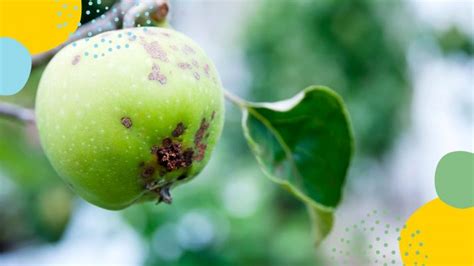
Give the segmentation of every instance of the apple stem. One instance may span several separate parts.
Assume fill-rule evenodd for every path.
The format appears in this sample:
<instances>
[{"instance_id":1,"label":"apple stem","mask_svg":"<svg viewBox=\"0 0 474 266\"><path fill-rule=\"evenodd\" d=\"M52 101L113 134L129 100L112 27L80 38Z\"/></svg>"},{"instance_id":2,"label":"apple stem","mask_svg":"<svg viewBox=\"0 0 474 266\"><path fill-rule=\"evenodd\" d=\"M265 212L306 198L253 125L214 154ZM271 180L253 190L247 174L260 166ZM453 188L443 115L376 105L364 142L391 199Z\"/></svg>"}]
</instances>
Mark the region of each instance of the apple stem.
<instances>
[{"instance_id":1,"label":"apple stem","mask_svg":"<svg viewBox=\"0 0 474 266\"><path fill-rule=\"evenodd\" d=\"M31 109L23 107L13 104L3 102L0 102L0 117L10 118L27 123L35 123L35 114L33 109Z\"/></svg>"}]
</instances>

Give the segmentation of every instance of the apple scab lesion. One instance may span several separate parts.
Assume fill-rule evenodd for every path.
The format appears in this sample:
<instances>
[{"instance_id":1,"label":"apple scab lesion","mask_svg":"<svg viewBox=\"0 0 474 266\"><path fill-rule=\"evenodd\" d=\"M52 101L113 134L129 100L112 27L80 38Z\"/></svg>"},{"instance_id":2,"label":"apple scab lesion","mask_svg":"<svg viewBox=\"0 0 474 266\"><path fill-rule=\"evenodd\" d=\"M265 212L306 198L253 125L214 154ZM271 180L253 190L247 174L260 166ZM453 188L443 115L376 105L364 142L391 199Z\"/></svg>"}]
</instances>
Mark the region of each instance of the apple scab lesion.
<instances>
[{"instance_id":1,"label":"apple scab lesion","mask_svg":"<svg viewBox=\"0 0 474 266\"><path fill-rule=\"evenodd\" d=\"M125 117L127 116L121 118L121 123L124 127L129 128L131 128L133 124L131 119L129 118L131 117Z\"/></svg>"},{"instance_id":2,"label":"apple scab lesion","mask_svg":"<svg viewBox=\"0 0 474 266\"><path fill-rule=\"evenodd\" d=\"M142 170L141 176L145 179L145 183L148 183L149 179L155 172L159 172L160 176L164 176L168 173L183 168L187 168L191 166L193 162L194 150L191 148L186 148L181 144L182 140L177 138L185 134L186 127L183 122L179 122L171 133L169 137L165 137L161 142L161 144L155 144L150 147L150 152L153 156L150 162L144 162L139 166ZM154 171L147 169L152 167Z\"/></svg>"},{"instance_id":3,"label":"apple scab lesion","mask_svg":"<svg viewBox=\"0 0 474 266\"><path fill-rule=\"evenodd\" d=\"M173 140L169 138L165 138L162 143L162 144L158 149L156 153L157 159L158 164L166 169L167 172L169 172L188 167L192 165L194 152L192 149L184 149L181 143L177 141Z\"/></svg>"},{"instance_id":4,"label":"apple scab lesion","mask_svg":"<svg viewBox=\"0 0 474 266\"><path fill-rule=\"evenodd\" d=\"M164 138L160 144L151 145L150 152L153 157L151 161L140 165L141 171L141 176L145 184L145 188L149 191L156 194L159 202L171 203L172 200L170 192L171 185L176 181L180 181L186 179L189 175L188 169L192 166L194 161L200 161L204 159L207 148L207 140L209 136L210 121L214 120L215 112L214 110L209 118L202 118L199 127L194 135L194 142L192 147L185 147L179 137L184 134L187 128L183 122L179 122L169 136ZM152 177L158 172L163 177L168 173L181 170L180 174L175 181L166 181L166 183L160 185L158 180Z\"/></svg>"},{"instance_id":5,"label":"apple scab lesion","mask_svg":"<svg viewBox=\"0 0 474 266\"><path fill-rule=\"evenodd\" d=\"M180 122L180 124L179 122L174 130L173 129L172 136L174 137L178 137L184 134L186 128L182 122Z\"/></svg>"},{"instance_id":6,"label":"apple scab lesion","mask_svg":"<svg viewBox=\"0 0 474 266\"><path fill-rule=\"evenodd\" d=\"M145 178L151 178L155 172L155 168L152 166L146 166L143 170L141 174L142 177Z\"/></svg>"},{"instance_id":7,"label":"apple scab lesion","mask_svg":"<svg viewBox=\"0 0 474 266\"><path fill-rule=\"evenodd\" d=\"M160 68L157 64L153 64L151 72L148 75L148 79L152 81L158 81L161 85L165 85L167 82L167 77L163 74L160 72Z\"/></svg>"},{"instance_id":8,"label":"apple scab lesion","mask_svg":"<svg viewBox=\"0 0 474 266\"><path fill-rule=\"evenodd\" d=\"M81 56L79 55L75 55L73 58L72 62L71 63L72 65L76 65L80 62Z\"/></svg>"},{"instance_id":9,"label":"apple scab lesion","mask_svg":"<svg viewBox=\"0 0 474 266\"><path fill-rule=\"evenodd\" d=\"M186 44L182 46L182 50L185 55L194 54L197 52L190 46Z\"/></svg>"},{"instance_id":10,"label":"apple scab lesion","mask_svg":"<svg viewBox=\"0 0 474 266\"><path fill-rule=\"evenodd\" d=\"M210 69L209 64L205 64L203 68L206 75L208 78L210 75Z\"/></svg>"},{"instance_id":11,"label":"apple scab lesion","mask_svg":"<svg viewBox=\"0 0 474 266\"><path fill-rule=\"evenodd\" d=\"M196 132L194 138L194 143L196 151L194 158L197 161L201 161L204 159L207 148L207 144L205 142L204 144L204 139L208 137L209 136L207 132L210 126L210 124L207 120L206 118L202 118L201 123L199 128Z\"/></svg>"},{"instance_id":12,"label":"apple scab lesion","mask_svg":"<svg viewBox=\"0 0 474 266\"><path fill-rule=\"evenodd\" d=\"M186 62L179 62L177 65L179 68L184 70L186 69L190 69L192 68L191 64L190 64Z\"/></svg>"},{"instance_id":13,"label":"apple scab lesion","mask_svg":"<svg viewBox=\"0 0 474 266\"><path fill-rule=\"evenodd\" d=\"M163 62L169 62L168 54L167 53L160 44L158 41L147 42L145 38L142 37L140 42L143 47L148 55L152 58L154 59L158 59Z\"/></svg>"}]
</instances>

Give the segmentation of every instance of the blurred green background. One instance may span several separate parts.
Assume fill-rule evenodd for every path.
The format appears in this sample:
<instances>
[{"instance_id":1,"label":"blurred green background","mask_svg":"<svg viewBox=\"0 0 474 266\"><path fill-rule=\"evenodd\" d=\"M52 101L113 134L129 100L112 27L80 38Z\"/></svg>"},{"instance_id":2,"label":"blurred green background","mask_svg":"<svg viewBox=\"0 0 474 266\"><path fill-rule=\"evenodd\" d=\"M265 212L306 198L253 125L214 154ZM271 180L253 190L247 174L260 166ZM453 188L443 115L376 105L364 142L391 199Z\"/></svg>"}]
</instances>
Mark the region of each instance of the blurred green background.
<instances>
[{"instance_id":1,"label":"blurred green background","mask_svg":"<svg viewBox=\"0 0 474 266\"><path fill-rule=\"evenodd\" d=\"M398 140L413 122L410 117L415 79L410 68L409 56L413 42L438 58L454 58L473 62L473 36L452 23L440 28L419 22L410 2L361 0L327 1L265 1L231 1L224 3L213 1L198 1L189 5L183 1L172 2L172 21L178 30L187 29L199 39L210 39L212 20L206 20L206 15L195 10L206 10L211 13L235 8L245 10L246 15L239 25L228 25L230 31L235 29L240 50L240 59L248 76L245 82L236 82L232 77L234 57L212 52L220 44L204 45L223 70L224 85L234 88L234 92L249 100L270 101L288 98L307 86L313 84L326 85L338 91L347 103L354 125L357 149L346 192L350 194L359 187L374 181L365 175L367 168L380 166L397 144ZM173 265L327 265L328 255L324 250L315 251L311 243L309 224L305 207L284 191L279 189L264 178L245 143L240 127L240 112L228 104L224 134L210 163L202 174L188 185L175 189L173 206L143 204L115 213L110 213L105 220L97 220L99 231L114 228L128 232L139 242L115 243L123 248L111 252L118 258L121 250L130 250L137 259L133 261L108 261L113 264ZM44 252L51 261L61 264L60 258L78 259L82 255L61 246L71 246L71 239L83 239L82 248L87 245L88 235L96 233L104 238L101 243L109 243L110 235L94 231L79 233L86 212L87 219L99 219L93 214L108 212L91 206L74 196L55 173L42 153L34 127L27 127L14 121L0 120L0 263L28 263L32 253ZM0 101L12 102L33 108L35 92L44 66L34 68L28 83L20 94L10 97L0 97ZM196 28L186 26L186 19L205 26ZM84 264L107 262L96 258ZM122 226L117 226L107 219L118 221ZM382 174L376 182L385 182Z\"/></svg>"}]
</instances>

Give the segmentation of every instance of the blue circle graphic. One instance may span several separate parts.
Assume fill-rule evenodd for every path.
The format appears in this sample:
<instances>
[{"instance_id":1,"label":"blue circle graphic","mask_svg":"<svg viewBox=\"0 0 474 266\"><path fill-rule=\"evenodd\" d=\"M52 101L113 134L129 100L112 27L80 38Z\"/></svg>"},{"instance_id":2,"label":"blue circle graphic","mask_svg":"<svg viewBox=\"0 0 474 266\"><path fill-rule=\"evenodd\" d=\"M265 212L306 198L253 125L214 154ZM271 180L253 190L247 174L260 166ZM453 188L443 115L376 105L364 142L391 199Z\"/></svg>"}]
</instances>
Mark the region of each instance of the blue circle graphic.
<instances>
[{"instance_id":1,"label":"blue circle graphic","mask_svg":"<svg viewBox=\"0 0 474 266\"><path fill-rule=\"evenodd\" d=\"M0 95L4 96L18 93L25 85L31 73L32 59L30 54L26 47L17 41L11 38L2 38L0 40Z\"/></svg>"}]
</instances>

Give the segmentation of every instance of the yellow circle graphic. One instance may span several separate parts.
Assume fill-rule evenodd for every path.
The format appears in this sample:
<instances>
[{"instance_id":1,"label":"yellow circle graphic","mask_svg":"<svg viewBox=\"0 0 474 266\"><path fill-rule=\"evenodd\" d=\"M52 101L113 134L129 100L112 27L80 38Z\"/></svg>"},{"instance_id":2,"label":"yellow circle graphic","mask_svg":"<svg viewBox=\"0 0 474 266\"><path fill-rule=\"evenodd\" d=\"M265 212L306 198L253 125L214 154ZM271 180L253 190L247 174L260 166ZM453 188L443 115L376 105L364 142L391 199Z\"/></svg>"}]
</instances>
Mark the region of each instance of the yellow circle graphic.
<instances>
[{"instance_id":1,"label":"yellow circle graphic","mask_svg":"<svg viewBox=\"0 0 474 266\"><path fill-rule=\"evenodd\" d=\"M67 40L70 34L74 33L80 21L81 15L81 0L0 0L0 37L9 37L15 39L24 45L32 55L37 54L52 49Z\"/></svg>"},{"instance_id":2,"label":"yellow circle graphic","mask_svg":"<svg viewBox=\"0 0 474 266\"><path fill-rule=\"evenodd\" d=\"M404 265L415 265L422 266L439 265L474 266L474 207L463 209L459 209L448 205L438 198L424 205L412 214L401 233L399 245L401 257Z\"/></svg>"}]
</instances>

